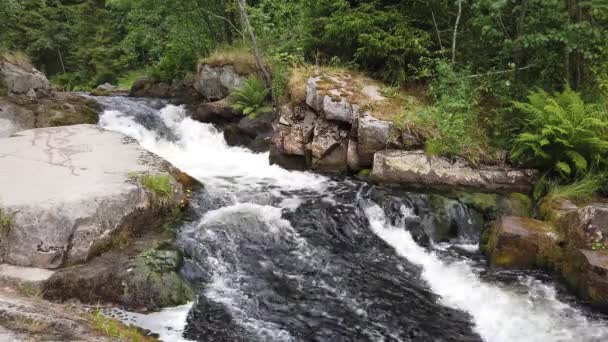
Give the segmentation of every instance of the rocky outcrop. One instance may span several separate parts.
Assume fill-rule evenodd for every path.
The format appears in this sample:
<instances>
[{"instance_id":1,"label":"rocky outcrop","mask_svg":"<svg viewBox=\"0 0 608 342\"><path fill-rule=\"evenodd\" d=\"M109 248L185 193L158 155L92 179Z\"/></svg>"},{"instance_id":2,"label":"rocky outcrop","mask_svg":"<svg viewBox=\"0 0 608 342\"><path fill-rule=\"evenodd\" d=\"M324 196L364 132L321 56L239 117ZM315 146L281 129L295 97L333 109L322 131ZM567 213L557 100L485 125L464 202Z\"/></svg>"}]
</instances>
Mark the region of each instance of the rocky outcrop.
<instances>
[{"instance_id":1,"label":"rocky outcrop","mask_svg":"<svg viewBox=\"0 0 608 342\"><path fill-rule=\"evenodd\" d=\"M491 265L494 267L523 269L524 268L545 267L555 267L561 263L562 253L559 244L563 243L559 234L553 226L545 222L523 217L506 216L501 218L495 222L491 229L484 247L489 257Z\"/></svg>"},{"instance_id":2,"label":"rocky outcrop","mask_svg":"<svg viewBox=\"0 0 608 342\"><path fill-rule=\"evenodd\" d=\"M224 99L229 95L231 90L242 85L246 77L246 76L239 74L232 65L227 65L215 66L207 64L203 64L199 68L196 79L194 82L194 87L207 101L215 101Z\"/></svg>"},{"instance_id":3,"label":"rocky outcrop","mask_svg":"<svg viewBox=\"0 0 608 342\"><path fill-rule=\"evenodd\" d=\"M368 168L372 167L375 153L385 149L389 143L390 135L394 128L393 123L386 121L376 119L370 115L364 115L358 120L357 129L357 147L358 165L362 168Z\"/></svg>"},{"instance_id":4,"label":"rocky outcrop","mask_svg":"<svg viewBox=\"0 0 608 342\"><path fill-rule=\"evenodd\" d=\"M566 281L578 294L606 312L608 312L608 251L603 250L579 249L569 250L565 257L567 261L563 264L561 272Z\"/></svg>"},{"instance_id":5,"label":"rocky outcrop","mask_svg":"<svg viewBox=\"0 0 608 342\"><path fill-rule=\"evenodd\" d=\"M0 206L4 224L0 234L0 261L16 265L55 268L85 262L131 234L147 229L162 218L164 211L178 206L184 198L182 187L173 176L178 173L171 165L143 149L134 141L120 134L103 130L91 125L76 125L62 127L28 130L0 140ZM145 185L139 175L154 177L165 187L160 191Z\"/></svg>"},{"instance_id":6,"label":"rocky outcrop","mask_svg":"<svg viewBox=\"0 0 608 342\"><path fill-rule=\"evenodd\" d=\"M380 182L396 183L416 187L443 189L468 190L479 192L501 193L516 192L530 192L537 177L537 172L532 170L521 170L502 167L485 167L473 168L466 161L459 159L453 162L441 157L428 156L422 151L385 150L375 153L374 164L371 176L373 180Z\"/></svg>"},{"instance_id":7,"label":"rocky outcrop","mask_svg":"<svg viewBox=\"0 0 608 342\"><path fill-rule=\"evenodd\" d=\"M30 66L18 65L10 62L1 57L0 58L0 96L13 95L26 95L29 97L34 97L51 93L51 87L50 83L43 73Z\"/></svg>"}]
</instances>

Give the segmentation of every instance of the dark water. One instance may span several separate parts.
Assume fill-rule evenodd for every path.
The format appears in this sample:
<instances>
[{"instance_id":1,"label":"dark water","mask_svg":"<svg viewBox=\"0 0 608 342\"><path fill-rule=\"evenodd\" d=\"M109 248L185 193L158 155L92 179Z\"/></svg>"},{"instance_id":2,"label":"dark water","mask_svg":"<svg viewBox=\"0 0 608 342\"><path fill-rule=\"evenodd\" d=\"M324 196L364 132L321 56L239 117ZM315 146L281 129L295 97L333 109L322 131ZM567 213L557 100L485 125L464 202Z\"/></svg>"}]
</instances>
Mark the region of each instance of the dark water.
<instances>
[{"instance_id":1,"label":"dark water","mask_svg":"<svg viewBox=\"0 0 608 342\"><path fill-rule=\"evenodd\" d=\"M211 126L192 121L182 108L121 98L101 98L106 110L99 125L132 136L146 148L164 157L205 184L205 190L195 194L192 205L192 220L181 229L178 239L187 256L183 274L198 290L199 297L189 313L184 336L189 339L201 341L566 341L608 341L608 328L603 318L585 309L544 273L490 272L476 247L483 222L483 216L457 201L434 195L412 193L398 189L372 186L353 179L332 179L301 172L290 172L268 164L268 156L227 146L218 130Z\"/></svg>"}]
</instances>

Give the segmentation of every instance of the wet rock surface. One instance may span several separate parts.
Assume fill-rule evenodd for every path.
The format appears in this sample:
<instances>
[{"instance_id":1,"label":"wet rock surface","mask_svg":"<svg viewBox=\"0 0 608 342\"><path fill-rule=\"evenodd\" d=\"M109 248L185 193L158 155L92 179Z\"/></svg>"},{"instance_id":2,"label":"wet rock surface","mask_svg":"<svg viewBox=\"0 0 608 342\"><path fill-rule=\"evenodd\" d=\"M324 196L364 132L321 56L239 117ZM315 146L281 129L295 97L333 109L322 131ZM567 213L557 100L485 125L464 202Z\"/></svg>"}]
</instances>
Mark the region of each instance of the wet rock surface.
<instances>
[{"instance_id":1,"label":"wet rock surface","mask_svg":"<svg viewBox=\"0 0 608 342\"><path fill-rule=\"evenodd\" d=\"M3 262L17 265L47 268L56 268L66 265L85 262L112 242L120 232L141 230L146 228L138 225L138 221L158 215L158 208L155 204L153 194L131 176L138 173L162 174L171 181L173 191L169 199L159 208L176 206L183 198L182 187L170 174L176 171L171 165L143 149L135 142L120 134L106 131L91 125L70 126L23 131L12 137L0 139L0 193L3 215L9 218L9 229L3 229L0 238L0 257ZM16 182L17 178L28 181Z\"/></svg>"}]
</instances>

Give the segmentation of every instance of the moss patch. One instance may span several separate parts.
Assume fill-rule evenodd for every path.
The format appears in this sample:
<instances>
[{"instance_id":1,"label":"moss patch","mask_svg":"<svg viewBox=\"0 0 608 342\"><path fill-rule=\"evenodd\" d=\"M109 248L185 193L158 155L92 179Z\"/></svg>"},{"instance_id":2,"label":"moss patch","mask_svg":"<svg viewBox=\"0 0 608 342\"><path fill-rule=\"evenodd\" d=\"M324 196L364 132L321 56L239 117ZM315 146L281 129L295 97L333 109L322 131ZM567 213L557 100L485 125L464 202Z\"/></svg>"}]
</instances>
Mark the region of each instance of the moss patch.
<instances>
[{"instance_id":1,"label":"moss patch","mask_svg":"<svg viewBox=\"0 0 608 342\"><path fill-rule=\"evenodd\" d=\"M194 293L190 287L177 273L183 262L183 257L179 250L166 246L146 251L138 256L135 261L135 267L124 291L124 296L129 298L129 302L142 302L149 306L158 308L181 305L186 303L194 298Z\"/></svg>"}]
</instances>

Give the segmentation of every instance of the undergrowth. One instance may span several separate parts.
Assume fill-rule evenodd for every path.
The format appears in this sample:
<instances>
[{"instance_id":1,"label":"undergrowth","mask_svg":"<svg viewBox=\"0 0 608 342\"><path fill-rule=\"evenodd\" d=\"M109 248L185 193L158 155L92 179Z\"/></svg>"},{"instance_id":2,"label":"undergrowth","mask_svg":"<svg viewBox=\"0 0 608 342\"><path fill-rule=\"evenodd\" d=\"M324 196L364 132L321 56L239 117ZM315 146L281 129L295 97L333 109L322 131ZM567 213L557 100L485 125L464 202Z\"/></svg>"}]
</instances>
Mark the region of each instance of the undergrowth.
<instances>
[{"instance_id":1,"label":"undergrowth","mask_svg":"<svg viewBox=\"0 0 608 342\"><path fill-rule=\"evenodd\" d=\"M232 104L232 108L249 117L254 118L261 114L272 111L272 107L268 103L268 99L270 94L270 90L266 88L263 82L257 76L251 75L245 81L243 85L233 90L230 95Z\"/></svg>"}]
</instances>

